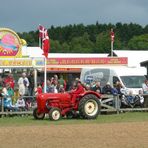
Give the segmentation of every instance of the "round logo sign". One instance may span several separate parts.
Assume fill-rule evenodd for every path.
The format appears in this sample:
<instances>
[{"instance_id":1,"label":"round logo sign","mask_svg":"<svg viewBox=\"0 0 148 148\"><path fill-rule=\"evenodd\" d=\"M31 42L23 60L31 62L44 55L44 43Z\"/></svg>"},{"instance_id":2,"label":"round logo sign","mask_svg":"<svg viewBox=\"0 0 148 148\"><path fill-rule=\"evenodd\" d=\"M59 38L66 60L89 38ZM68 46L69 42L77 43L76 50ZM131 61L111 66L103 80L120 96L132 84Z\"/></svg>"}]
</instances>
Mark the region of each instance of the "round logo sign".
<instances>
[{"instance_id":1,"label":"round logo sign","mask_svg":"<svg viewBox=\"0 0 148 148\"><path fill-rule=\"evenodd\" d=\"M11 30L6 28L2 28L1 30L0 28L0 57L21 57L21 47L22 47L20 38L19 37L15 32Z\"/></svg>"}]
</instances>

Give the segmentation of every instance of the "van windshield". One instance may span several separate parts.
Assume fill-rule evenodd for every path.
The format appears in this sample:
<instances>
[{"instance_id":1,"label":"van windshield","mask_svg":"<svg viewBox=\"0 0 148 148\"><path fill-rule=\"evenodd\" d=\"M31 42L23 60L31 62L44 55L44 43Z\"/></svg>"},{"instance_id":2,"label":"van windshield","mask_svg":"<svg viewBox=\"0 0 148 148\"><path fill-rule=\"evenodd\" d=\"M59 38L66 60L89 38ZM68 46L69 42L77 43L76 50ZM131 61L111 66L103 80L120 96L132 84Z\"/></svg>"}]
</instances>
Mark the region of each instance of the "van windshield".
<instances>
[{"instance_id":1,"label":"van windshield","mask_svg":"<svg viewBox=\"0 0 148 148\"><path fill-rule=\"evenodd\" d=\"M125 86L125 87L130 88L141 88L142 86L143 81L144 83L145 77L143 76L121 76L121 79L123 83Z\"/></svg>"}]
</instances>

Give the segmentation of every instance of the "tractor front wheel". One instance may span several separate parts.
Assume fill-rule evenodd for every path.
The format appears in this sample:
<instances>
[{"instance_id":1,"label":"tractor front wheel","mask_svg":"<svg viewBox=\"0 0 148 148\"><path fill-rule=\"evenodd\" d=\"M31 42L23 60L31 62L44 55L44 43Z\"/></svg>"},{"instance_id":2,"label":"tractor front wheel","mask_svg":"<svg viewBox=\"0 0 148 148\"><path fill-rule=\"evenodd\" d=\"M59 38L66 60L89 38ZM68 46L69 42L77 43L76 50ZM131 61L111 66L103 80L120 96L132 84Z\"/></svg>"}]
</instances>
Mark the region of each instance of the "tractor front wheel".
<instances>
[{"instance_id":1,"label":"tractor front wheel","mask_svg":"<svg viewBox=\"0 0 148 148\"><path fill-rule=\"evenodd\" d=\"M99 115L101 107L100 103L99 98L92 94L89 94L85 96L80 100L79 106L79 110L80 116L81 116L86 119L93 119L97 118L98 114Z\"/></svg>"},{"instance_id":2,"label":"tractor front wheel","mask_svg":"<svg viewBox=\"0 0 148 148\"><path fill-rule=\"evenodd\" d=\"M39 119L40 120L44 119L45 115L45 113L38 113L38 111L36 107L33 111L33 115L35 119Z\"/></svg>"},{"instance_id":3,"label":"tractor front wheel","mask_svg":"<svg viewBox=\"0 0 148 148\"><path fill-rule=\"evenodd\" d=\"M54 107L50 109L49 114L49 119L55 121L59 120L61 117L61 112L59 108Z\"/></svg>"}]
</instances>

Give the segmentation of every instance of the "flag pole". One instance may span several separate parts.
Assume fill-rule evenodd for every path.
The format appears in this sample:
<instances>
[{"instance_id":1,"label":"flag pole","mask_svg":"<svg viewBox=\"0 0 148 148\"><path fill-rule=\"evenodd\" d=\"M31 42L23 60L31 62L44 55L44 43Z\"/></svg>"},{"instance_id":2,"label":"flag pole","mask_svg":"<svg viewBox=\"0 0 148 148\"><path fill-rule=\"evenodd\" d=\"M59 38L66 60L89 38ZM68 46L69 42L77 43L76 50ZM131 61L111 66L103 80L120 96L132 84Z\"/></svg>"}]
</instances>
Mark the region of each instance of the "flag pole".
<instances>
[{"instance_id":1,"label":"flag pole","mask_svg":"<svg viewBox=\"0 0 148 148\"><path fill-rule=\"evenodd\" d=\"M47 87L47 58L45 56L44 61L44 93L46 93Z\"/></svg>"},{"instance_id":2,"label":"flag pole","mask_svg":"<svg viewBox=\"0 0 148 148\"><path fill-rule=\"evenodd\" d=\"M114 37L114 33L112 27L111 30L111 57L113 57L113 49Z\"/></svg>"},{"instance_id":3,"label":"flag pole","mask_svg":"<svg viewBox=\"0 0 148 148\"><path fill-rule=\"evenodd\" d=\"M41 38L39 36L39 46L41 49Z\"/></svg>"},{"instance_id":4,"label":"flag pole","mask_svg":"<svg viewBox=\"0 0 148 148\"><path fill-rule=\"evenodd\" d=\"M39 47L42 48L41 46L41 42L40 31L39 33ZM40 23L39 25L39 32L40 30Z\"/></svg>"},{"instance_id":5,"label":"flag pole","mask_svg":"<svg viewBox=\"0 0 148 148\"><path fill-rule=\"evenodd\" d=\"M111 57L113 57L113 41L111 41Z\"/></svg>"},{"instance_id":6,"label":"flag pole","mask_svg":"<svg viewBox=\"0 0 148 148\"><path fill-rule=\"evenodd\" d=\"M46 93L47 87L47 60L48 56L49 44L49 36L48 38L47 28L46 30L43 26L39 25L39 35L40 39L39 40L39 44L41 48L43 51L43 55L45 56L44 59L44 93Z\"/></svg>"}]
</instances>

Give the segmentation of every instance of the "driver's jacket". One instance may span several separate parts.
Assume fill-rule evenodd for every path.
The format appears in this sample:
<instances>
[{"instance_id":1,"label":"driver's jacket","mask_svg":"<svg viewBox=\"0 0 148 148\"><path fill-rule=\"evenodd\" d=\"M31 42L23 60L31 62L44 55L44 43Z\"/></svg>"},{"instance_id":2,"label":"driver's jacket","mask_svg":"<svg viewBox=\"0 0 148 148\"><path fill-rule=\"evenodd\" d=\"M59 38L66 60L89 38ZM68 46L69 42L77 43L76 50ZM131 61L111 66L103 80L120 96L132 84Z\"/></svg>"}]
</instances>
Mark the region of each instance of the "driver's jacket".
<instances>
[{"instance_id":1,"label":"driver's jacket","mask_svg":"<svg viewBox=\"0 0 148 148\"><path fill-rule=\"evenodd\" d=\"M77 90L72 91L72 94L78 94L76 95L84 93L84 91L85 91L83 86L79 83L76 89Z\"/></svg>"}]
</instances>

